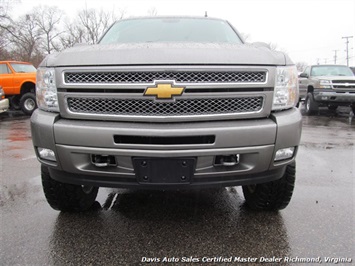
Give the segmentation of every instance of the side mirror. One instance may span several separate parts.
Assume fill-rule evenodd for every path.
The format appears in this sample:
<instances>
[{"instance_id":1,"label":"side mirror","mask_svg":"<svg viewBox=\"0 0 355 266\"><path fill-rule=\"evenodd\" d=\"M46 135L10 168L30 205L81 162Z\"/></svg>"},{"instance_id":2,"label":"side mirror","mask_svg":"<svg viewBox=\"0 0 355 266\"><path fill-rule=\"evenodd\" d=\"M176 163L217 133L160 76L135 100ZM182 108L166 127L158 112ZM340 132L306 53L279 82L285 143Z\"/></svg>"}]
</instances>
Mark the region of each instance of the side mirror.
<instances>
[{"instance_id":1,"label":"side mirror","mask_svg":"<svg viewBox=\"0 0 355 266\"><path fill-rule=\"evenodd\" d=\"M309 77L307 73L301 73L300 76L302 78L308 78Z\"/></svg>"}]
</instances>

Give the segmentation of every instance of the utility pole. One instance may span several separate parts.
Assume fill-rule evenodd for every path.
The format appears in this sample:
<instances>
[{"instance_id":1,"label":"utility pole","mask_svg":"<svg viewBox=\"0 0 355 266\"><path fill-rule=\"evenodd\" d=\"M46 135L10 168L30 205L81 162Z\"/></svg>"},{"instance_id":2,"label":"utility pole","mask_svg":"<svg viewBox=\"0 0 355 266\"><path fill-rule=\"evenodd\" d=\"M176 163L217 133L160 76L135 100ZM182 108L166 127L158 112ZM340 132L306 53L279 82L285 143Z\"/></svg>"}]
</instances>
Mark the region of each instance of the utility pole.
<instances>
[{"instance_id":1,"label":"utility pole","mask_svg":"<svg viewBox=\"0 0 355 266\"><path fill-rule=\"evenodd\" d=\"M351 38L353 38L353 36L344 36L346 37L342 37L342 39L346 39L346 54L347 66L349 66L349 53L348 53L349 51L348 46L350 37Z\"/></svg>"},{"instance_id":2,"label":"utility pole","mask_svg":"<svg viewBox=\"0 0 355 266\"><path fill-rule=\"evenodd\" d=\"M334 63L336 66L337 58L337 51L339 50L332 50L335 52L334 59Z\"/></svg>"}]
</instances>

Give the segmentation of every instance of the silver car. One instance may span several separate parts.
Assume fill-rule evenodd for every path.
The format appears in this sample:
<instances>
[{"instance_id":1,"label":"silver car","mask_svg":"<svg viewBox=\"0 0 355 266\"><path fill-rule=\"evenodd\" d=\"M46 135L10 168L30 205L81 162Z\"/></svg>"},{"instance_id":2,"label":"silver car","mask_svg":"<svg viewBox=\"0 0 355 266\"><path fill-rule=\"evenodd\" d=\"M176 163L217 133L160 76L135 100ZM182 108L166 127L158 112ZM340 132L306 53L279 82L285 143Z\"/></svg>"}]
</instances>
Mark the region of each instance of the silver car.
<instances>
[{"instance_id":1,"label":"silver car","mask_svg":"<svg viewBox=\"0 0 355 266\"><path fill-rule=\"evenodd\" d=\"M0 113L7 111L9 107L9 100L5 98L5 94L1 86L0 89Z\"/></svg>"}]
</instances>

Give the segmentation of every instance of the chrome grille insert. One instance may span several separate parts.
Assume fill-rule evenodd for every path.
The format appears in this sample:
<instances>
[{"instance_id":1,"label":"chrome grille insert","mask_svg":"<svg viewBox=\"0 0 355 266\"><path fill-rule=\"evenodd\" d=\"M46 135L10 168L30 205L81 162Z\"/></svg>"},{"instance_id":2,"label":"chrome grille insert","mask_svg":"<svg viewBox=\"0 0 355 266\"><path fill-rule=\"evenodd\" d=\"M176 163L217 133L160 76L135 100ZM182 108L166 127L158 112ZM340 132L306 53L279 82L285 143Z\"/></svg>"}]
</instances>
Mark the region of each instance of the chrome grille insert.
<instances>
[{"instance_id":1,"label":"chrome grille insert","mask_svg":"<svg viewBox=\"0 0 355 266\"><path fill-rule=\"evenodd\" d=\"M254 113L260 111L263 106L263 97L257 97L222 98L204 98L182 99L176 99L176 101L162 102L156 101L149 99L129 99L78 97L69 97L67 100L69 110L74 113L101 115L141 116L151 116L155 117L159 116L206 115L227 114L248 113Z\"/></svg>"},{"instance_id":2,"label":"chrome grille insert","mask_svg":"<svg viewBox=\"0 0 355 266\"><path fill-rule=\"evenodd\" d=\"M64 74L65 82L72 84L117 84L124 83L128 84L135 83L152 83L156 80L174 80L179 83L262 83L266 82L266 71L250 71L210 72L206 71L202 72L193 71L185 72L162 72L156 71L154 72L67 72Z\"/></svg>"},{"instance_id":3,"label":"chrome grille insert","mask_svg":"<svg viewBox=\"0 0 355 266\"><path fill-rule=\"evenodd\" d=\"M332 82L333 88L338 89L355 89L355 80L332 80Z\"/></svg>"}]
</instances>

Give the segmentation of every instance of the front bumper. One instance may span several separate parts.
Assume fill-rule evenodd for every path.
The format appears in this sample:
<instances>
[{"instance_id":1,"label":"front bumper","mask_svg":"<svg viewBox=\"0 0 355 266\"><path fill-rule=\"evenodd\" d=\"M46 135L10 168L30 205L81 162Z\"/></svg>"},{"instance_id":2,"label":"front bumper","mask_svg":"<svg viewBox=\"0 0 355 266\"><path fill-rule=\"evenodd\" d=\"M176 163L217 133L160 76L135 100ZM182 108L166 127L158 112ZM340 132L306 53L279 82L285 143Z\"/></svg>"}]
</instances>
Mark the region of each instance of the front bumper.
<instances>
[{"instance_id":1,"label":"front bumper","mask_svg":"<svg viewBox=\"0 0 355 266\"><path fill-rule=\"evenodd\" d=\"M353 103L355 103L355 92L346 92L326 91L314 91L314 100L317 102L322 103L326 103L330 104L332 103L342 105L349 105Z\"/></svg>"},{"instance_id":2,"label":"front bumper","mask_svg":"<svg viewBox=\"0 0 355 266\"><path fill-rule=\"evenodd\" d=\"M140 123L97 121L85 121L61 119L59 115L38 110L34 112L31 118L32 139L37 155L37 147L51 149L55 152L56 162L44 160L38 157L40 162L49 167L52 178L67 183L111 187L155 188L159 189L216 186L229 186L253 184L266 182L280 178L283 174L286 165L294 161L295 152L293 157L287 160L274 162L275 154L277 150L294 146L296 151L300 141L302 116L297 108L275 113L268 118L247 120L185 123ZM137 180L132 160L133 157L148 158L196 158L196 163L193 175L190 182L167 184L142 183ZM117 135L121 136L150 137L168 137L185 139L191 137L206 136L214 136L214 143L200 143L158 144L143 143L137 144L129 142L125 143L118 143L114 140ZM92 162L92 155L112 155L118 164L102 168L95 166ZM240 159L238 164L231 166L215 165L215 157L219 155L229 155L238 154Z\"/></svg>"},{"instance_id":3,"label":"front bumper","mask_svg":"<svg viewBox=\"0 0 355 266\"><path fill-rule=\"evenodd\" d=\"M3 99L1 100L0 101L0 113L8 110L9 108L9 100L7 99Z\"/></svg>"}]
</instances>

